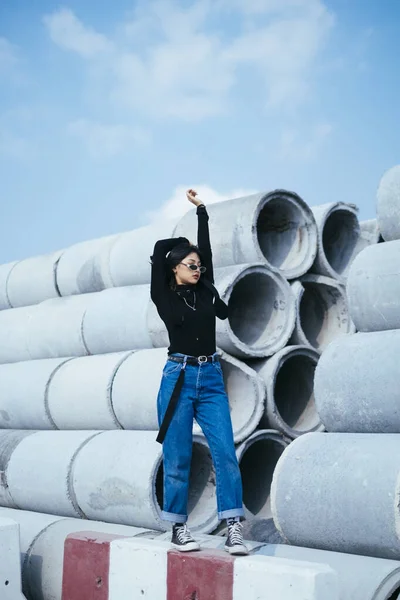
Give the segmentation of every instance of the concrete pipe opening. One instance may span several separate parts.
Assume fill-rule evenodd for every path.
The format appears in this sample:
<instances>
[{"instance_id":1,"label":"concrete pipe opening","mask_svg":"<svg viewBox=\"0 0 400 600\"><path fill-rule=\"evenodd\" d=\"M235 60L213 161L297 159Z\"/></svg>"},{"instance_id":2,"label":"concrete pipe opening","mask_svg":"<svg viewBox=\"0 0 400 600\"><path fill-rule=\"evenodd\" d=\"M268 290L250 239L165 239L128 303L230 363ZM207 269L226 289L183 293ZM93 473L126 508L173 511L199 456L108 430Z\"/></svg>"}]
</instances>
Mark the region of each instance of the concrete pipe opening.
<instances>
[{"instance_id":1,"label":"concrete pipe opening","mask_svg":"<svg viewBox=\"0 0 400 600\"><path fill-rule=\"evenodd\" d=\"M301 198L294 194L283 191L279 191L267 195L263 206L258 214L256 223L257 237L260 249L269 264L281 270L285 277L290 279L302 275L311 267L317 251L317 231L313 216L311 211Z\"/></svg>"},{"instance_id":2,"label":"concrete pipe opening","mask_svg":"<svg viewBox=\"0 0 400 600\"><path fill-rule=\"evenodd\" d=\"M341 210L332 211L327 218L323 226L322 237L322 244L323 250L326 260L333 271L332 276L337 275L341 277L346 277L348 270L355 255L357 246L359 241L360 231L359 223L356 214L348 210Z\"/></svg>"},{"instance_id":3,"label":"concrete pipe opening","mask_svg":"<svg viewBox=\"0 0 400 600\"><path fill-rule=\"evenodd\" d=\"M277 432L265 430L256 432L243 444L239 447L237 452L242 479L243 491L243 503L250 516L256 516L260 518L272 518L270 492L273 475L276 465L280 457L287 445L287 441Z\"/></svg>"},{"instance_id":4,"label":"concrete pipe opening","mask_svg":"<svg viewBox=\"0 0 400 600\"><path fill-rule=\"evenodd\" d=\"M239 352L242 348L245 356L262 356L271 355L286 344L293 330L295 318L294 301L290 287L281 275L264 267L251 267L242 273L239 279L235 282L228 302L229 310L229 325L236 338Z\"/></svg>"},{"instance_id":5,"label":"concrete pipe opening","mask_svg":"<svg viewBox=\"0 0 400 600\"><path fill-rule=\"evenodd\" d=\"M218 526L216 495L215 472L213 465L211 454L206 442L194 436L191 467L189 485L188 510L188 524L192 531L204 533L210 533ZM161 460L157 471L155 485L156 499L160 512L163 506L163 461Z\"/></svg>"}]
</instances>

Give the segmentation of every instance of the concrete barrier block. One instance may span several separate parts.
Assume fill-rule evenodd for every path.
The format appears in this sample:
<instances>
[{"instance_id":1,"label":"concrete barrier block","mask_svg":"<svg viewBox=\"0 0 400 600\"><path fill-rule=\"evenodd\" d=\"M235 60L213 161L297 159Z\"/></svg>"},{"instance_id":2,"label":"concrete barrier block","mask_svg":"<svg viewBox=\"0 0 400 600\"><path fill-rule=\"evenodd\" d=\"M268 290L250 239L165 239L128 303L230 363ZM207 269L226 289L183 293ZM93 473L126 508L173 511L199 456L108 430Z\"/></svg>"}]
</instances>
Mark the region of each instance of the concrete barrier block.
<instances>
[{"instance_id":1,"label":"concrete barrier block","mask_svg":"<svg viewBox=\"0 0 400 600\"><path fill-rule=\"evenodd\" d=\"M19 526L16 522L6 518L0 518L0 596L1 600L25 600L25 596L22 594L21 587L20 547L19 536Z\"/></svg>"}]
</instances>

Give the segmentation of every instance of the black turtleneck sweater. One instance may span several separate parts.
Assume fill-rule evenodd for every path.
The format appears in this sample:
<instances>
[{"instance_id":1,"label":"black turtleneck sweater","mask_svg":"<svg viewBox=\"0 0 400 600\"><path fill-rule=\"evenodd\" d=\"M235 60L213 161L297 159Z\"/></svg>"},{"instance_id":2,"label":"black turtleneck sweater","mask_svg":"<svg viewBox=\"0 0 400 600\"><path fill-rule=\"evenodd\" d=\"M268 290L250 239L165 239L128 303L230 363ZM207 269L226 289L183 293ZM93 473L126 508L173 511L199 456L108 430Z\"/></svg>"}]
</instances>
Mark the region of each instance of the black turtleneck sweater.
<instances>
[{"instance_id":1,"label":"black turtleneck sweater","mask_svg":"<svg viewBox=\"0 0 400 600\"><path fill-rule=\"evenodd\" d=\"M221 300L214 302L214 296L211 290L202 282L205 277L210 283L214 283L211 247L210 243L208 223L208 215L205 207L202 205L197 208L198 226L198 239L197 244L202 256L202 264L207 269L196 284L182 285L177 285L174 290L170 288L165 261L166 256L176 245L189 241L185 238L174 238L158 241L155 245L152 260L151 297L157 308L159 315L167 327L170 343L168 350L169 354L176 352L192 356L211 355L216 351L216 318L226 319L228 315L228 308ZM195 305L196 311L189 307Z\"/></svg>"}]
</instances>

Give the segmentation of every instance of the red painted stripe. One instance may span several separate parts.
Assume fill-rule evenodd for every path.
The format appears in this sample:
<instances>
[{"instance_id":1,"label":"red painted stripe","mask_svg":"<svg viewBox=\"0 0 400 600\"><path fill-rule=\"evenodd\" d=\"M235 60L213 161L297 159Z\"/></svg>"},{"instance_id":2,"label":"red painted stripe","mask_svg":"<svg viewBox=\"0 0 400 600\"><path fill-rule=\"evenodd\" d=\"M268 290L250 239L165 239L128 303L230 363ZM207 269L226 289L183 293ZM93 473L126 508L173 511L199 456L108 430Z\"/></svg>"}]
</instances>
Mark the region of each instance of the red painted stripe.
<instances>
[{"instance_id":1,"label":"red painted stripe","mask_svg":"<svg viewBox=\"0 0 400 600\"><path fill-rule=\"evenodd\" d=\"M110 542L125 536L112 535L95 532L80 532L68 535L64 544L63 578L62 585L62 600L108 600L109 586Z\"/></svg>"},{"instance_id":2,"label":"red painted stripe","mask_svg":"<svg viewBox=\"0 0 400 600\"><path fill-rule=\"evenodd\" d=\"M168 552L167 573L167 600L233 600L233 570L234 558L219 550L203 550L199 552L185 553L173 550Z\"/></svg>"}]
</instances>

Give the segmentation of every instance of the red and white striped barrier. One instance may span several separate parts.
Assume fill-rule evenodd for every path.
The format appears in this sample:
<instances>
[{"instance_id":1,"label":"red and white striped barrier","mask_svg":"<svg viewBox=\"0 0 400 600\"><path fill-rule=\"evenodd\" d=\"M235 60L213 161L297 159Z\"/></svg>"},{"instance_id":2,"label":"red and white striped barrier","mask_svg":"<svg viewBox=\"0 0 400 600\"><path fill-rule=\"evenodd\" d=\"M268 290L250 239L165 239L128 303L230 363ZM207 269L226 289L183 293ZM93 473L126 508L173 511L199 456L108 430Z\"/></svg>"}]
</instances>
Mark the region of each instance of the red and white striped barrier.
<instances>
[{"instance_id":1,"label":"red and white striped barrier","mask_svg":"<svg viewBox=\"0 0 400 600\"><path fill-rule=\"evenodd\" d=\"M141 538L128 538L112 535L87 532L70 534L65 540L62 592L62 600L195 600L282 600L338 600L338 583L336 573L326 565L266 556L254 556L235 558L220 550L206 549L199 552L181 553L171 548L169 543Z\"/></svg>"}]
</instances>

